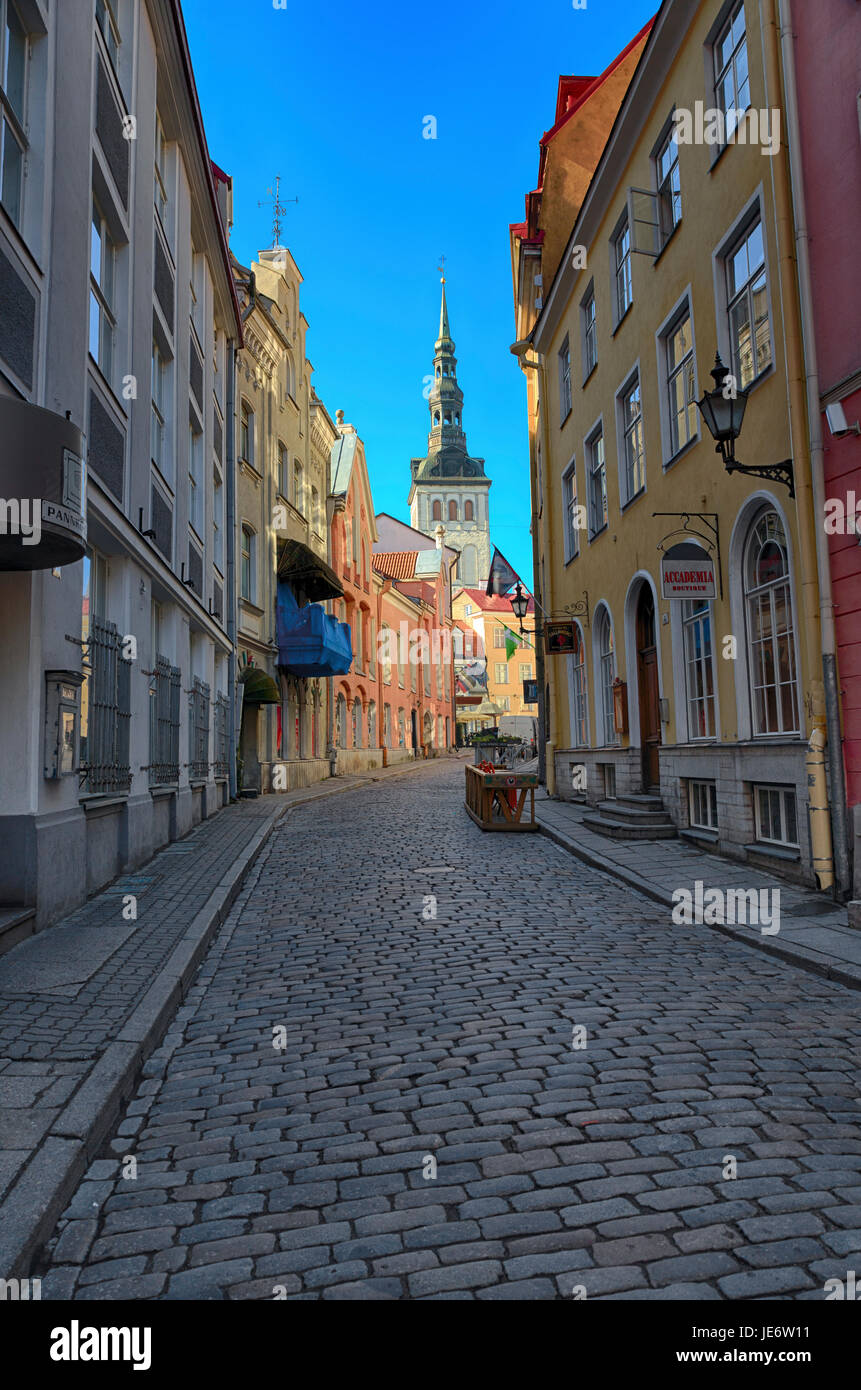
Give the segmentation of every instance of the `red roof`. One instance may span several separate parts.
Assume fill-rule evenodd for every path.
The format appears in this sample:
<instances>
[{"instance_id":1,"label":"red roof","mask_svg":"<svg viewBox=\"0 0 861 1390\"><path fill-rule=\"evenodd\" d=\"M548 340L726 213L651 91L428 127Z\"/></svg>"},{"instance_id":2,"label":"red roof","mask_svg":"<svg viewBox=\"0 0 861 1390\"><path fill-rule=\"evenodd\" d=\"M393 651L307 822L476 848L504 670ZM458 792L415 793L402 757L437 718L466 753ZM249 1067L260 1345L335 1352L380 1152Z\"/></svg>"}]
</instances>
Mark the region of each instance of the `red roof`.
<instances>
[{"instance_id":1,"label":"red roof","mask_svg":"<svg viewBox=\"0 0 861 1390\"><path fill-rule=\"evenodd\" d=\"M478 605L483 611L490 612L504 613L508 618L513 618L513 613L510 598L500 595L489 596L482 590L470 588L464 588L458 592L457 597L463 594L472 602ZM535 608L533 599L530 594L527 614L534 614Z\"/></svg>"},{"instance_id":2,"label":"red roof","mask_svg":"<svg viewBox=\"0 0 861 1390\"><path fill-rule=\"evenodd\" d=\"M372 564L374 569L390 578L403 580L414 578L417 559L417 552L391 552L373 553L372 558Z\"/></svg>"}]
</instances>

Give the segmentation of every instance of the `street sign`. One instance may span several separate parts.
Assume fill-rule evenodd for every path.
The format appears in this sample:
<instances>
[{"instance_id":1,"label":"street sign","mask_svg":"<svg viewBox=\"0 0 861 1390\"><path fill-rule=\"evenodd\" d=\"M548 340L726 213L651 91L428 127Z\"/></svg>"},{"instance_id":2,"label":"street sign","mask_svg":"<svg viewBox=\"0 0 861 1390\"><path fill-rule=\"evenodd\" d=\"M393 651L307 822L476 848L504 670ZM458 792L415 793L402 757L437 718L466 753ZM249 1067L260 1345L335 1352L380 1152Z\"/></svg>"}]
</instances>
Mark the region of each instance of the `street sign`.
<instances>
[{"instance_id":1,"label":"street sign","mask_svg":"<svg viewBox=\"0 0 861 1390\"><path fill-rule=\"evenodd\" d=\"M665 556L661 562L662 598L673 600L702 599L712 599L716 596L715 567L714 561L708 557L698 558L673 558Z\"/></svg>"},{"instance_id":2,"label":"street sign","mask_svg":"<svg viewBox=\"0 0 861 1390\"><path fill-rule=\"evenodd\" d=\"M537 704L538 700L538 682L534 679L523 679L523 695L522 697L524 705Z\"/></svg>"},{"instance_id":3,"label":"street sign","mask_svg":"<svg viewBox=\"0 0 861 1390\"><path fill-rule=\"evenodd\" d=\"M568 654L575 651L575 629L573 621L547 621L544 626L546 650L548 654Z\"/></svg>"}]
</instances>

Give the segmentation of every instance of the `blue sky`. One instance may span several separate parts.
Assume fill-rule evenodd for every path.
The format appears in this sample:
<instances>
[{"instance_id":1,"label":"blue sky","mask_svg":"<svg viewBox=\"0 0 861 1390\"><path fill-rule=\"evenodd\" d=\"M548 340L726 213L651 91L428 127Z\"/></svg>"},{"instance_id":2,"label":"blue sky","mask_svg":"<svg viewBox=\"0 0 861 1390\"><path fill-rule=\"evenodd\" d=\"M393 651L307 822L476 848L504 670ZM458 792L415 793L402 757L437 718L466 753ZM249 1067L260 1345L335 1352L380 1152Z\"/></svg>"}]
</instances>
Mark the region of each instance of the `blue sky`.
<instances>
[{"instance_id":1,"label":"blue sky","mask_svg":"<svg viewBox=\"0 0 861 1390\"><path fill-rule=\"evenodd\" d=\"M536 184L539 138L553 123L559 73L598 74L658 9L658 0L591 0L580 10L568 0L535 0L529 5L468 0L460 5L404 4L403 0L287 2L284 10L267 0L182 0L211 155L234 179L233 251L245 264L273 241L271 210L258 205L280 172L283 201L290 198L282 235L303 273L302 305L310 326L307 343L315 387L332 415L341 407L365 442L375 507L408 521L409 459L425 454L429 419L422 392L439 323L439 257L445 253L448 300L470 453L486 459L490 490L491 538L531 584L528 465L524 381L509 347L514 338L508 223L523 220L524 194ZM423 117L436 116L437 139L422 138Z\"/></svg>"}]
</instances>

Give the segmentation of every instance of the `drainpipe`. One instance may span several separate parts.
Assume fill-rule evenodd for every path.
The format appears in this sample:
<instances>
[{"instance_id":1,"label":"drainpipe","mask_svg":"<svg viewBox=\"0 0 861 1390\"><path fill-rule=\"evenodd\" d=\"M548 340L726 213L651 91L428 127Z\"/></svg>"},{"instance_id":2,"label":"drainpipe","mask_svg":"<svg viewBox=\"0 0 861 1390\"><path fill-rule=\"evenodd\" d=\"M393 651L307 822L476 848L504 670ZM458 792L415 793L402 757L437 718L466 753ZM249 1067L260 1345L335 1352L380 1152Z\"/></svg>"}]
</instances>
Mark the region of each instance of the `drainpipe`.
<instances>
[{"instance_id":1,"label":"drainpipe","mask_svg":"<svg viewBox=\"0 0 861 1390\"><path fill-rule=\"evenodd\" d=\"M823 763L820 777L824 784L824 764L827 757L831 799L830 819L836 896L845 899L851 886L847 804L843 763L833 599L827 537L824 531L824 451L807 222L794 53L794 40L790 0L778 0L784 100L791 184L793 192L793 223L806 385L810 464L813 494L821 644L827 740L815 730L809 746L814 760ZM811 795L811 829L814 833L814 814L825 820L828 811L827 784L823 804L815 809ZM820 849L824 847L824 835L820 829ZM821 750L820 737L825 746L825 756ZM818 845L814 836L814 854Z\"/></svg>"},{"instance_id":2,"label":"drainpipe","mask_svg":"<svg viewBox=\"0 0 861 1390\"><path fill-rule=\"evenodd\" d=\"M232 801L237 797L237 772L238 732L236 726L236 614L235 575L235 377L238 348L227 352L226 432L227 436L226 479L226 589L225 600L227 620L226 626L230 645L228 665L229 794Z\"/></svg>"}]
</instances>

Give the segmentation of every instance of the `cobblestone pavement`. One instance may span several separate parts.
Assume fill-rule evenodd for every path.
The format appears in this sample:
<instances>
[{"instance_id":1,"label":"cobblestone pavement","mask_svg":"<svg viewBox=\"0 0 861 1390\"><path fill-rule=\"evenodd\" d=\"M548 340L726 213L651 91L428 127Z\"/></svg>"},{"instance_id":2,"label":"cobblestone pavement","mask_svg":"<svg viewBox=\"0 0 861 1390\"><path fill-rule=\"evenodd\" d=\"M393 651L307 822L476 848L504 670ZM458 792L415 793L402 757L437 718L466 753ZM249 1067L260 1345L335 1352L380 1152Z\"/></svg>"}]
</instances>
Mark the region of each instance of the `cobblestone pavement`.
<instances>
[{"instance_id":1,"label":"cobblestone pavement","mask_svg":"<svg viewBox=\"0 0 861 1390\"><path fill-rule=\"evenodd\" d=\"M462 810L463 767L449 762L289 812L250 876L108 1150L82 1182L42 1262L43 1298L538 1299L572 1298L823 1299L825 1280L861 1266L861 1141L858 1081L858 995L699 927L675 928L662 908L573 859L543 837L482 834ZM585 1047L573 1047L575 1025L585 1027Z\"/></svg>"}]
</instances>

